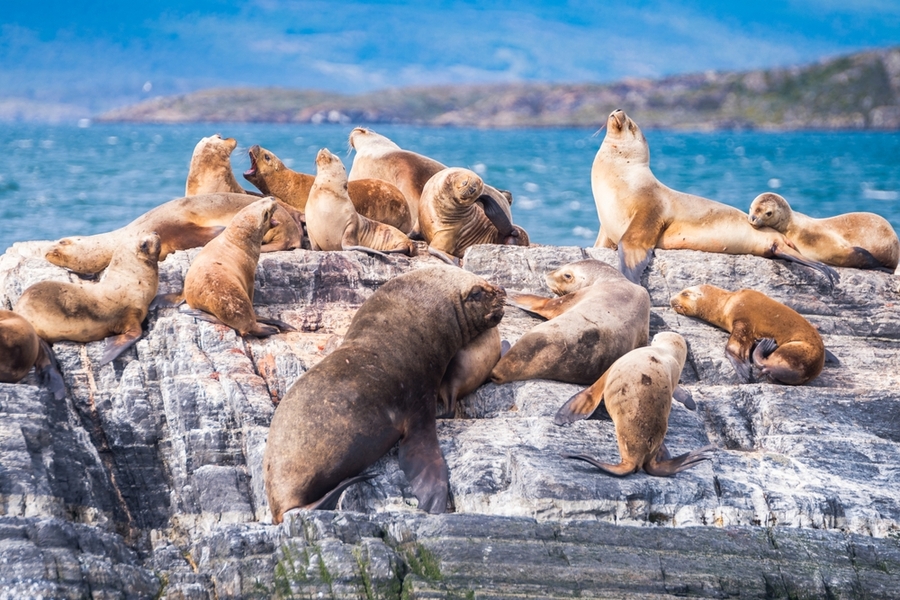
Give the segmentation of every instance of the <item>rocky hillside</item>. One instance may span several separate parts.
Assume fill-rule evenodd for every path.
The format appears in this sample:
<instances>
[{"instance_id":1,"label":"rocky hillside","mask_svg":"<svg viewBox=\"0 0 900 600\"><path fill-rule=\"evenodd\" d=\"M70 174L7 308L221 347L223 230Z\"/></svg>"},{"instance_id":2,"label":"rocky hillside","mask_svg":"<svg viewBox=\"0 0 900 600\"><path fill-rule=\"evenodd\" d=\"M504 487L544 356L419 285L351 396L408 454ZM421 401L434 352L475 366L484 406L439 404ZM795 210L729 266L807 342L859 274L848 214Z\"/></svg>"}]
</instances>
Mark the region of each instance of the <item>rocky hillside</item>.
<instances>
[{"instance_id":1,"label":"rocky hillside","mask_svg":"<svg viewBox=\"0 0 900 600\"><path fill-rule=\"evenodd\" d=\"M794 68L735 72L712 72L653 80L627 80L611 84L542 84L466 85L386 90L352 97L313 91L277 89L214 89L181 96L159 98L99 115L99 121L174 122L269 122L369 124L386 123L478 127L537 127L560 126L598 127L613 108L622 107L640 116L642 127L675 129L864 130L900 130L900 47L855 54Z\"/></svg>"},{"instance_id":2,"label":"rocky hillside","mask_svg":"<svg viewBox=\"0 0 900 600\"><path fill-rule=\"evenodd\" d=\"M104 344L56 343L68 393L60 402L29 380L0 388L0 597L19 598L547 598L792 597L895 598L900 568L900 284L898 276L840 268L842 280L833 291L818 272L780 261L683 251L658 251L643 280L652 298L651 331L676 330L686 337L691 353L681 378L698 404L696 412L674 404L666 442L674 454L712 443L719 447L712 460L668 479L639 474L620 479L601 475L589 465L559 457L570 450L613 460L617 455L613 424L607 417L557 428L551 416L580 387L543 380L484 386L461 402L460 417L437 423L441 447L449 465L454 514L428 516L417 510L394 450L369 469L375 478L347 490L338 512L293 511L281 526L271 525L261 478L261 459L273 409L292 382L339 343L356 308L392 276L436 260L428 255L384 260L356 253L299 251L263 254L257 273L255 303L259 314L285 319L299 330L262 340L238 338L233 331L166 308L150 313L144 338L114 363L97 366ZM739 383L723 351L727 335L699 321L679 316L667 305L670 295L697 282L758 289L804 313L822 332L827 346L841 360L805 387ZM542 279L553 268L588 255L615 264L615 253L605 249L479 246L468 252L464 267L510 289L550 295ZM41 242L15 244L0 260L0 306L9 307L34 281L72 277L41 258ZM175 253L161 264L161 291L179 290L194 251ZM539 321L510 306L499 328L511 342Z\"/></svg>"}]
</instances>

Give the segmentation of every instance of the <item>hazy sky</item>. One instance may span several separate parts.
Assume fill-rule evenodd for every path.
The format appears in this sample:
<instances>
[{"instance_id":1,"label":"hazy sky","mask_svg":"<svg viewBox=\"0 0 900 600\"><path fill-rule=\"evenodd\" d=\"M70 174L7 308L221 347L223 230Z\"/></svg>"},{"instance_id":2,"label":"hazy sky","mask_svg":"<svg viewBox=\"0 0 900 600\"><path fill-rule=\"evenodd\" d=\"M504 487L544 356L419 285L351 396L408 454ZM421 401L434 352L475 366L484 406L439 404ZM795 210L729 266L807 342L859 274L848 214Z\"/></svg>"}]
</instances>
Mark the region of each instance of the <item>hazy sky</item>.
<instances>
[{"instance_id":1,"label":"hazy sky","mask_svg":"<svg viewBox=\"0 0 900 600\"><path fill-rule=\"evenodd\" d=\"M0 16L0 98L22 97L51 102L70 102L99 110L151 97L217 86L275 86L324 89L352 93L393 86L463 82L496 82L530 80L562 82L609 82L628 77L652 77L708 70L738 70L803 64L852 51L900 44L900 0L792 0L760 2L681 0L632 0L613 2L391 2L271 0L165 2L108 0L34 2L6 2Z\"/></svg>"}]
</instances>

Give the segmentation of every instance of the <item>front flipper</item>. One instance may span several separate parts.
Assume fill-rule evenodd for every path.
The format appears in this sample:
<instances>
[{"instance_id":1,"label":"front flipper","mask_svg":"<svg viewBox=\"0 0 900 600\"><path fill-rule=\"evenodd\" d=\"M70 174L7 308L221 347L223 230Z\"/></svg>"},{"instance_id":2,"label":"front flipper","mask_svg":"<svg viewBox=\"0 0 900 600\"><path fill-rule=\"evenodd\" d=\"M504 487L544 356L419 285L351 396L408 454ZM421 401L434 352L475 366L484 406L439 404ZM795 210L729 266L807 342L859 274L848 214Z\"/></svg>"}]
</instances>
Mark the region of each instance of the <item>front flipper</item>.
<instances>
[{"instance_id":1,"label":"front flipper","mask_svg":"<svg viewBox=\"0 0 900 600\"><path fill-rule=\"evenodd\" d=\"M528 294L524 294L508 293L506 303L546 319L551 319L566 311L569 305L581 299L582 298L574 293L555 298L548 298L536 295Z\"/></svg>"},{"instance_id":2,"label":"front flipper","mask_svg":"<svg viewBox=\"0 0 900 600\"><path fill-rule=\"evenodd\" d=\"M431 514L438 514L446 512L449 493L449 471L440 449L436 432L435 420L426 416L408 425L406 434L399 443L399 464L409 482L412 491L418 500L419 508Z\"/></svg>"},{"instance_id":3,"label":"front flipper","mask_svg":"<svg viewBox=\"0 0 900 600\"><path fill-rule=\"evenodd\" d=\"M274 326L281 330L281 332L292 331L296 331L296 328L289 324L283 321L277 319L271 318L265 318L257 316L257 322L266 324Z\"/></svg>"},{"instance_id":4,"label":"front flipper","mask_svg":"<svg viewBox=\"0 0 900 600\"><path fill-rule=\"evenodd\" d=\"M428 253L453 266L460 267L460 259L449 254L430 245L428 247Z\"/></svg>"},{"instance_id":5,"label":"front flipper","mask_svg":"<svg viewBox=\"0 0 900 600\"><path fill-rule=\"evenodd\" d=\"M752 337L752 328L745 320L738 320L733 322L732 327L732 332L726 345L725 354L733 366L740 380L747 383L751 382L751 368L752 364L750 355L752 346L755 340Z\"/></svg>"},{"instance_id":6,"label":"front flipper","mask_svg":"<svg viewBox=\"0 0 900 600\"><path fill-rule=\"evenodd\" d=\"M142 331L139 326L136 330L130 330L120 335L112 336L106 338L106 348L99 364L101 366L110 362L119 356L126 350L136 343L142 337Z\"/></svg>"},{"instance_id":7,"label":"front flipper","mask_svg":"<svg viewBox=\"0 0 900 600\"><path fill-rule=\"evenodd\" d=\"M640 285L641 276L649 263L653 255L653 248L644 249L636 248L626 249L621 241L617 252L619 261L619 270L627 279L633 283Z\"/></svg>"},{"instance_id":8,"label":"front flipper","mask_svg":"<svg viewBox=\"0 0 900 600\"><path fill-rule=\"evenodd\" d=\"M623 463L616 465L601 462L587 455L562 453L561 456L565 458L569 458L581 460L589 463L596 467L606 474L618 477L624 477L637 471L640 465L634 465Z\"/></svg>"},{"instance_id":9,"label":"front flipper","mask_svg":"<svg viewBox=\"0 0 900 600\"><path fill-rule=\"evenodd\" d=\"M825 360L826 364L830 364L839 365L841 364L839 359L831 352L827 349L825 349Z\"/></svg>"},{"instance_id":10,"label":"front flipper","mask_svg":"<svg viewBox=\"0 0 900 600\"><path fill-rule=\"evenodd\" d=\"M48 343L40 338L40 353L35 364L37 374L40 385L49 389L53 394L56 400L64 399L66 390L64 381L60 371L58 363L52 350Z\"/></svg>"},{"instance_id":11,"label":"front flipper","mask_svg":"<svg viewBox=\"0 0 900 600\"><path fill-rule=\"evenodd\" d=\"M497 230L499 235L497 239L503 241L510 237L518 237L519 233L514 227L507 211L503 209L495 198L488 194L484 194L475 201L482 205L484 213Z\"/></svg>"},{"instance_id":12,"label":"front flipper","mask_svg":"<svg viewBox=\"0 0 900 600\"><path fill-rule=\"evenodd\" d=\"M833 287L840 282L840 275L835 269L823 263L809 259L803 256L798 252L786 246L782 247L776 242L770 249L772 256L797 263L817 270L824 274L828 279L831 286Z\"/></svg>"},{"instance_id":13,"label":"front flipper","mask_svg":"<svg viewBox=\"0 0 900 600\"><path fill-rule=\"evenodd\" d=\"M608 369L593 385L574 395L559 409L554 418L554 424L559 425L565 425L570 424L578 420L586 419L592 415L597 409L602 401L605 389L606 379L609 372Z\"/></svg>"},{"instance_id":14,"label":"front flipper","mask_svg":"<svg viewBox=\"0 0 900 600\"><path fill-rule=\"evenodd\" d=\"M225 326L230 327L213 315L202 310L190 308L188 304L182 304L178 311L181 313L208 322Z\"/></svg>"},{"instance_id":15,"label":"front flipper","mask_svg":"<svg viewBox=\"0 0 900 600\"><path fill-rule=\"evenodd\" d=\"M346 479L337 485L334 489L327 493L322 498L306 507L311 510L335 510L341 495L346 488L356 483L374 478L375 474L365 474Z\"/></svg>"},{"instance_id":16,"label":"front flipper","mask_svg":"<svg viewBox=\"0 0 900 600\"><path fill-rule=\"evenodd\" d=\"M674 399L682 404L688 409L693 411L697 408L690 391L678 384L673 391L673 399Z\"/></svg>"},{"instance_id":17,"label":"front flipper","mask_svg":"<svg viewBox=\"0 0 900 600\"><path fill-rule=\"evenodd\" d=\"M148 306L148 312L160 308L171 308L179 306L185 302L184 296L184 292L164 294L157 294Z\"/></svg>"},{"instance_id":18,"label":"front flipper","mask_svg":"<svg viewBox=\"0 0 900 600\"><path fill-rule=\"evenodd\" d=\"M651 475L661 477L668 477L691 467L704 460L712 459L711 452L718 449L713 445L709 445L673 458L669 458L669 452L663 443L655 458L644 465L644 470Z\"/></svg>"}]
</instances>

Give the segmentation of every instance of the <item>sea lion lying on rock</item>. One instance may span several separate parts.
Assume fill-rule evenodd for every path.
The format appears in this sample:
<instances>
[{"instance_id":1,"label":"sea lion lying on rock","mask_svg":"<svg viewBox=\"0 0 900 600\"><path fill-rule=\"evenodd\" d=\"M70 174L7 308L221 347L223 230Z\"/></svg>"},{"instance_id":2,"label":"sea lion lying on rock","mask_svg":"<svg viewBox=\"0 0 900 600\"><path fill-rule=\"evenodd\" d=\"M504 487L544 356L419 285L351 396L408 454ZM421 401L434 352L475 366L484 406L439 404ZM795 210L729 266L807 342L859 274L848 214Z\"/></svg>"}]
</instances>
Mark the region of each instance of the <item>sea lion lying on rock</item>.
<instances>
[{"instance_id":1,"label":"sea lion lying on rock","mask_svg":"<svg viewBox=\"0 0 900 600\"><path fill-rule=\"evenodd\" d=\"M65 397L65 385L52 351L47 342L40 338L30 323L20 315L8 310L0 310L0 382L9 383L16 383L23 379L34 366L40 385L49 388L57 400Z\"/></svg>"}]
</instances>

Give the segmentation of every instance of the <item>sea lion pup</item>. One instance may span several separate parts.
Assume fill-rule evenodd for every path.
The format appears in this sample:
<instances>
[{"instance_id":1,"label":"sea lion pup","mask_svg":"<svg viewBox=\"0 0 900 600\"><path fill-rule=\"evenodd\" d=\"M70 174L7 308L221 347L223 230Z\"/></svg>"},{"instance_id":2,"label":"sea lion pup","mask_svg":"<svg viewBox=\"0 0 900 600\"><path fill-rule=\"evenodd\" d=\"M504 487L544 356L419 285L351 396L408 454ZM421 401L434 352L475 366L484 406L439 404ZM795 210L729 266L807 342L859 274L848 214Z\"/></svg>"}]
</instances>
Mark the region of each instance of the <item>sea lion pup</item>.
<instances>
[{"instance_id":1,"label":"sea lion pup","mask_svg":"<svg viewBox=\"0 0 900 600\"><path fill-rule=\"evenodd\" d=\"M497 325L503 316L505 291L472 274L444 264L417 269L396 277L384 284L364 302L353 318L341 345L300 377L287 392L274 412L264 454L263 477L274 523L281 523L284 512L298 507L333 509L343 488L359 479L357 475L384 455L399 440L399 463L421 508L430 513L445 512L449 493L448 469L438 443L435 418L437 396L442 377L452 357L484 331Z\"/></svg>"},{"instance_id":2,"label":"sea lion pup","mask_svg":"<svg viewBox=\"0 0 900 600\"><path fill-rule=\"evenodd\" d=\"M585 460L612 476L625 476L636 472L642 468L649 474L655 476L671 476L709 458L715 446L709 445L671 459L664 442L671 406L671 401L687 356L687 346L682 336L673 332L662 332L655 335L650 346L632 350L620 358L590 387L572 397L558 412L554 420L558 426L589 417L603 401L614 423L621 460L617 465L600 462L586 455L563 454L564 457Z\"/></svg>"},{"instance_id":3,"label":"sea lion pup","mask_svg":"<svg viewBox=\"0 0 900 600\"><path fill-rule=\"evenodd\" d=\"M250 335L264 337L277 333L281 330L295 330L289 324L273 319L261 319L255 313L253 306L254 283L262 239L271 226L277 225L273 218L278 206L274 198L268 197L257 201L238 212L223 233L209 242L192 261L184 280L184 298L193 311L182 311L206 320L223 324L235 329L240 336Z\"/></svg>"},{"instance_id":4,"label":"sea lion pup","mask_svg":"<svg viewBox=\"0 0 900 600\"><path fill-rule=\"evenodd\" d=\"M766 192L756 197L751 204L749 212L749 222L754 228L769 227L785 235L804 256L830 265L866 269L877 269L891 273L895 272L900 256L900 241L889 222L877 214L865 212L848 213L828 218L816 219L794 211L783 197L776 193Z\"/></svg>"},{"instance_id":5,"label":"sea lion pup","mask_svg":"<svg viewBox=\"0 0 900 600\"><path fill-rule=\"evenodd\" d=\"M185 189L185 196L190 196L209 193L226 192L257 195L253 192L248 192L237 182L232 170L230 156L238 144L234 138L223 139L219 133L212 136L202 138L195 147L191 159Z\"/></svg>"},{"instance_id":6,"label":"sea lion pup","mask_svg":"<svg viewBox=\"0 0 900 600\"><path fill-rule=\"evenodd\" d=\"M108 267L97 282L79 281L75 283L52 281L41 281L27 288L17 302L13 310L29 321L41 338L50 343L65 340L85 343L105 339L107 344L99 365L109 363L141 338L142 322L147 314L149 305L156 295L158 286L158 262L161 245L159 236L153 232L137 238L123 241L114 253Z\"/></svg>"},{"instance_id":7,"label":"sea lion pup","mask_svg":"<svg viewBox=\"0 0 900 600\"><path fill-rule=\"evenodd\" d=\"M348 176L351 181L366 178L382 179L393 184L401 190L406 198L415 222L414 231L419 233L418 219L420 198L426 183L438 172L446 168L442 163L417 153L403 149L386 137L366 128L358 127L352 130L349 136L349 146L357 151ZM526 246L530 243L527 234L522 228L513 228L511 211L512 197L508 191L502 191L485 184L485 193L492 201L481 199L485 213L501 234L505 235L503 242Z\"/></svg>"},{"instance_id":8,"label":"sea lion pup","mask_svg":"<svg viewBox=\"0 0 900 600\"><path fill-rule=\"evenodd\" d=\"M605 137L594 159L591 174L592 189L601 225L595 247L618 247L619 267L630 281L638 282L651 257L654 247L664 249L688 249L731 254L749 254L768 258L775 257L793 261L821 271L832 285L839 279L837 272L830 267L801 255L782 234L770 229L754 229L740 210L712 200L670 189L658 181L650 169L650 154L648 144L638 125L621 110L614 110L608 118Z\"/></svg>"},{"instance_id":9,"label":"sea lion pup","mask_svg":"<svg viewBox=\"0 0 900 600\"><path fill-rule=\"evenodd\" d=\"M448 168L440 171L430 178L423 188L419 202L418 222L422 235L429 245L429 251L450 262L452 257L461 258L468 247L478 244L502 244L519 237L519 233L511 234L520 228L502 220L499 227L508 227L506 231L500 231L483 210L482 205L493 203L493 199L485 193L482 179L471 170L462 168Z\"/></svg>"},{"instance_id":10,"label":"sea lion pup","mask_svg":"<svg viewBox=\"0 0 900 600\"><path fill-rule=\"evenodd\" d=\"M237 212L260 198L249 194L215 193L186 197L172 200L152 209L125 226L110 232L88 236L76 236L61 239L51 246L45 256L49 262L81 274L95 274L106 268L116 248L129 240L153 232L159 235L162 243L159 260L164 260L171 252L202 246L224 230ZM280 205L275 216L279 225L270 229L263 241L262 252L268 252L301 248L302 234L296 221L286 208Z\"/></svg>"},{"instance_id":11,"label":"sea lion pup","mask_svg":"<svg viewBox=\"0 0 900 600\"><path fill-rule=\"evenodd\" d=\"M439 398L442 409L438 415L443 417L452 418L456 415L457 400L473 392L489 379L490 373L501 357L502 350L505 344L508 351L508 343L501 341L499 330L491 327L458 351L449 364L442 380L439 390Z\"/></svg>"},{"instance_id":12,"label":"sea lion pup","mask_svg":"<svg viewBox=\"0 0 900 600\"><path fill-rule=\"evenodd\" d=\"M306 224L312 250L357 250L377 254L398 252L411 256L415 255L415 245L406 234L394 227L366 218L358 213L349 197L345 167L339 158L326 149L321 149L316 157L317 173L306 207Z\"/></svg>"},{"instance_id":13,"label":"sea lion pup","mask_svg":"<svg viewBox=\"0 0 900 600\"><path fill-rule=\"evenodd\" d=\"M752 366L759 368L761 374L774 383L801 385L811 380L821 372L826 358L826 351L821 337L814 327L799 313L759 292L747 288L732 292L707 284L685 288L670 299L670 304L678 314L699 318L730 333L725 352L742 381L751 381Z\"/></svg>"},{"instance_id":14,"label":"sea lion pup","mask_svg":"<svg viewBox=\"0 0 900 600\"><path fill-rule=\"evenodd\" d=\"M509 294L510 304L534 313L549 320L536 326L520 338L500 360L491 372L491 380L496 384L539 378L589 385L597 380L614 361L634 348L646 345L649 337L650 296L646 289L629 281L612 266L597 260L582 260L565 266L548 274L546 280L551 289L561 297L551 299L527 294Z\"/></svg>"},{"instance_id":15,"label":"sea lion pup","mask_svg":"<svg viewBox=\"0 0 900 600\"><path fill-rule=\"evenodd\" d=\"M285 166L281 160L270 151L255 145L248 150L251 163L250 169L244 172L244 177L265 193L276 197L301 212L305 212L310 191L315 180L315 176L297 172ZM358 213L370 219L396 227L406 234L412 230L413 219L403 193L395 186L385 181L377 179L361 179L348 182L348 193Z\"/></svg>"},{"instance_id":16,"label":"sea lion pup","mask_svg":"<svg viewBox=\"0 0 900 600\"><path fill-rule=\"evenodd\" d=\"M56 399L60 401L65 395L65 385L52 351L47 342L40 338L30 323L20 315L8 310L0 310L0 382L9 383L16 383L23 379L34 366L40 385L50 389Z\"/></svg>"}]
</instances>

